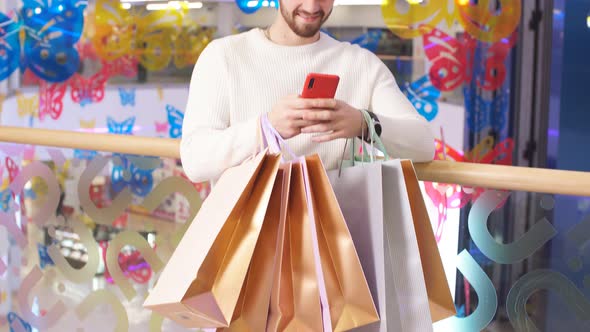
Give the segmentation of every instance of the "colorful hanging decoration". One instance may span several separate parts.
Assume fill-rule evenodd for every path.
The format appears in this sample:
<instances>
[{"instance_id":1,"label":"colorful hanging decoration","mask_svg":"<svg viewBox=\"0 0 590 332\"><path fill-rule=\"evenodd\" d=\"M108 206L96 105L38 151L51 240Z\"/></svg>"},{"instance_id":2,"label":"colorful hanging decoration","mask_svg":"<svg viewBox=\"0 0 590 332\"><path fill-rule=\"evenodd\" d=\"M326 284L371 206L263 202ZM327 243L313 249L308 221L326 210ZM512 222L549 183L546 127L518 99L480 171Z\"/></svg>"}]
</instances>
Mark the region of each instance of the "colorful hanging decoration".
<instances>
[{"instance_id":1,"label":"colorful hanging decoration","mask_svg":"<svg viewBox=\"0 0 590 332\"><path fill-rule=\"evenodd\" d=\"M428 75L426 75L411 83L405 83L402 90L419 114L423 116L426 120L431 121L435 118L438 113L438 105L437 100L440 96L440 91L432 85Z\"/></svg>"},{"instance_id":2,"label":"colorful hanging decoration","mask_svg":"<svg viewBox=\"0 0 590 332\"><path fill-rule=\"evenodd\" d=\"M140 165L131 162L127 157L118 155L120 162L115 163L111 172L111 181L112 187L115 192L119 192L126 187L129 187L132 193L140 197L145 197L150 193L154 185L153 174L154 168L146 169Z\"/></svg>"},{"instance_id":3,"label":"colorful hanging decoration","mask_svg":"<svg viewBox=\"0 0 590 332\"><path fill-rule=\"evenodd\" d=\"M20 59L20 55L19 32L20 28L19 24L9 17L2 13L0 13L0 81L2 81L9 77L19 66Z\"/></svg>"},{"instance_id":4,"label":"colorful hanging decoration","mask_svg":"<svg viewBox=\"0 0 590 332\"><path fill-rule=\"evenodd\" d=\"M61 115L63 110L63 98L66 92L67 88L67 83L57 83L49 84L45 81L41 81L39 88L39 120L43 121L46 115L56 121Z\"/></svg>"},{"instance_id":5,"label":"colorful hanging decoration","mask_svg":"<svg viewBox=\"0 0 590 332\"><path fill-rule=\"evenodd\" d=\"M265 7L279 8L279 2L276 0L240 0L236 0L236 4L240 10L246 14L252 14L258 11L260 8Z\"/></svg>"},{"instance_id":6,"label":"colorful hanging decoration","mask_svg":"<svg viewBox=\"0 0 590 332\"><path fill-rule=\"evenodd\" d=\"M147 69L153 71L161 70L168 66L172 58L172 44L174 36L178 34L178 29L181 25L183 17L188 10L184 2L178 2L180 8L171 7L165 10L151 11L137 10L135 5L128 9L124 9L118 0L96 0L96 27L92 40L99 56L106 61L112 61L126 55L133 55Z\"/></svg>"},{"instance_id":7,"label":"colorful hanging decoration","mask_svg":"<svg viewBox=\"0 0 590 332\"><path fill-rule=\"evenodd\" d=\"M422 26L422 30L429 31L423 35L424 50L427 57L432 64L429 73L433 85L441 91L451 91L459 87L464 83L469 84L475 75L478 86L485 90L495 90L503 84L506 77L505 60L516 40L516 33L509 40L503 40L486 48L478 48L478 42L469 35L464 35L463 39L459 40L435 28ZM484 70L476 70L474 73L474 69L484 68Z\"/></svg>"},{"instance_id":8,"label":"colorful hanging decoration","mask_svg":"<svg viewBox=\"0 0 590 332\"><path fill-rule=\"evenodd\" d=\"M350 41L351 44L356 44L372 52L376 52L379 43L382 37L382 29L372 29L366 33L365 33Z\"/></svg>"},{"instance_id":9,"label":"colorful hanging decoration","mask_svg":"<svg viewBox=\"0 0 590 332\"><path fill-rule=\"evenodd\" d=\"M479 40L485 42L494 43L510 36L516 29L520 22L522 7L522 1L506 0L456 0L458 16L460 23L470 35Z\"/></svg>"},{"instance_id":10,"label":"colorful hanging decoration","mask_svg":"<svg viewBox=\"0 0 590 332\"><path fill-rule=\"evenodd\" d=\"M424 25L435 27L441 22L446 21L447 25L451 26L455 18L454 9L452 5L453 0L431 0L419 1L397 0L383 1L381 6L383 18L387 26L393 33L402 38L407 39L411 39L422 35L427 32L419 27Z\"/></svg>"},{"instance_id":11,"label":"colorful hanging decoration","mask_svg":"<svg viewBox=\"0 0 590 332\"><path fill-rule=\"evenodd\" d=\"M23 50L20 66L22 71L27 68L40 78L49 82L63 82L73 75L78 69L79 63L79 54L74 46L80 38L84 24L84 17L83 12L86 7L86 2L77 0L57 0L51 1L23 0L23 6L19 13L21 28L19 49Z\"/></svg>"},{"instance_id":12,"label":"colorful hanging decoration","mask_svg":"<svg viewBox=\"0 0 590 332\"><path fill-rule=\"evenodd\" d=\"M168 125L169 123L169 134L171 138L177 138L181 137L182 133L182 124L184 117L184 113L180 111L180 110L169 104L166 106Z\"/></svg>"},{"instance_id":13,"label":"colorful hanging decoration","mask_svg":"<svg viewBox=\"0 0 590 332\"><path fill-rule=\"evenodd\" d=\"M195 64L200 54L212 40L214 30L201 28L196 22L190 21L180 28L180 33L175 37L174 44L174 65L179 69L192 66Z\"/></svg>"},{"instance_id":14,"label":"colorful hanging decoration","mask_svg":"<svg viewBox=\"0 0 590 332\"><path fill-rule=\"evenodd\" d=\"M487 128L492 130L497 133L501 133L505 128L508 120L509 102L509 92L504 90L498 90L492 93L493 97L489 99L484 98L481 94L477 94L471 87L465 87L463 90L465 109L466 121L467 126L472 132L477 133Z\"/></svg>"}]
</instances>

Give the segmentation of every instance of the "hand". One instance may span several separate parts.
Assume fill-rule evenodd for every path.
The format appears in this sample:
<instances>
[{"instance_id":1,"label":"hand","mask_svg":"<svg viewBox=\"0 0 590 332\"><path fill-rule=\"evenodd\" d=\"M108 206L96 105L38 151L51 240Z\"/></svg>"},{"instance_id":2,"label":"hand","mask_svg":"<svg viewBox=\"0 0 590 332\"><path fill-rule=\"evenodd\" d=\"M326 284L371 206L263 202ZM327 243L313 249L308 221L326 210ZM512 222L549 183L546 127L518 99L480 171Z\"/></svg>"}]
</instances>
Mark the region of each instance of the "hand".
<instances>
[{"instance_id":1,"label":"hand","mask_svg":"<svg viewBox=\"0 0 590 332\"><path fill-rule=\"evenodd\" d=\"M319 121L304 120L304 114L316 106L321 105L314 99L305 99L295 95L291 95L282 98L275 104L272 111L267 115L271 125L276 129L283 139L288 139L296 136L300 134L303 127L307 127L315 125L319 123Z\"/></svg>"},{"instance_id":2,"label":"hand","mask_svg":"<svg viewBox=\"0 0 590 332\"><path fill-rule=\"evenodd\" d=\"M353 138L359 136L368 131L366 122L361 112L344 102L339 100L329 99L316 99L317 103L322 106L310 110L303 115L303 119L307 121L318 122L318 123L303 127L301 133L322 133L322 135L316 136L312 139L315 142L325 142L340 138Z\"/></svg>"}]
</instances>

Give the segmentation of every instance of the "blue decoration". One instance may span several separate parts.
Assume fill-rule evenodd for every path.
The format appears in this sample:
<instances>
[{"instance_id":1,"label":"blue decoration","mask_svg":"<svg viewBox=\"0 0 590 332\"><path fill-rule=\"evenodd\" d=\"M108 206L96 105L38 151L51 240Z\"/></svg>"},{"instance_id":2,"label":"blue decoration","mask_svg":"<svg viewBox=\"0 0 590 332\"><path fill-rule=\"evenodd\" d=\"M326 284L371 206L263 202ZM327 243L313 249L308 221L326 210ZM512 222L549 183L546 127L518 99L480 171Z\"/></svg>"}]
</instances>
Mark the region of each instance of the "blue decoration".
<instances>
[{"instance_id":1,"label":"blue decoration","mask_svg":"<svg viewBox=\"0 0 590 332\"><path fill-rule=\"evenodd\" d=\"M236 0L236 4L241 11L247 14L252 14L259 10L260 8L265 7L269 7L278 8L280 3L276 0Z\"/></svg>"},{"instance_id":2,"label":"blue decoration","mask_svg":"<svg viewBox=\"0 0 590 332\"><path fill-rule=\"evenodd\" d=\"M22 319L22 318L15 313L10 311L7 315L7 319L9 323L10 332L22 332L23 330L28 332L32 332L32 328L30 324Z\"/></svg>"},{"instance_id":3,"label":"blue decoration","mask_svg":"<svg viewBox=\"0 0 590 332\"><path fill-rule=\"evenodd\" d=\"M177 138L181 137L182 133L182 124L184 117L184 113L179 110L171 105L166 105L167 116L168 122L170 126L169 130L169 134L171 138Z\"/></svg>"},{"instance_id":4,"label":"blue decoration","mask_svg":"<svg viewBox=\"0 0 590 332\"><path fill-rule=\"evenodd\" d=\"M74 158L76 159L83 160L87 160L89 161L93 159L98 154L97 151L75 149L74 152Z\"/></svg>"},{"instance_id":5,"label":"blue decoration","mask_svg":"<svg viewBox=\"0 0 590 332\"><path fill-rule=\"evenodd\" d=\"M135 88L127 89L129 90L120 87L118 88L121 104L123 106L129 105L131 106L135 106L135 100L136 90Z\"/></svg>"},{"instance_id":6,"label":"blue decoration","mask_svg":"<svg viewBox=\"0 0 590 332\"><path fill-rule=\"evenodd\" d=\"M505 128L507 122L508 112L508 92L498 89L492 99L485 99L482 95L478 94L470 87L463 88L466 114L466 122L469 129L475 133L479 132L486 128L490 128L500 134Z\"/></svg>"},{"instance_id":7,"label":"blue decoration","mask_svg":"<svg viewBox=\"0 0 590 332\"><path fill-rule=\"evenodd\" d=\"M382 37L382 29L371 29L366 33L359 36L351 41L349 42L352 44L356 44L374 53L377 49L379 42Z\"/></svg>"},{"instance_id":8,"label":"blue decoration","mask_svg":"<svg viewBox=\"0 0 590 332\"><path fill-rule=\"evenodd\" d=\"M2 191L0 191L0 210L4 212L8 212L9 211L10 205L12 198L12 193L10 189L6 189Z\"/></svg>"},{"instance_id":9,"label":"blue decoration","mask_svg":"<svg viewBox=\"0 0 590 332\"><path fill-rule=\"evenodd\" d=\"M107 117L107 122L108 132L114 134L132 135L133 133L133 128L136 120L135 116L126 119L122 122L116 122L111 116Z\"/></svg>"},{"instance_id":10,"label":"blue decoration","mask_svg":"<svg viewBox=\"0 0 590 332\"><path fill-rule=\"evenodd\" d=\"M80 56L74 46L80 38L84 24L83 12L86 6L86 2L75 0L23 0L23 6L20 11L20 15L24 32L24 42L22 50L20 66L22 71L28 68L40 78L49 82L62 82L68 79L79 69Z\"/></svg>"},{"instance_id":11,"label":"blue decoration","mask_svg":"<svg viewBox=\"0 0 590 332\"><path fill-rule=\"evenodd\" d=\"M440 96L440 92L437 88L433 86L430 80L429 75L425 75L414 82L404 84L403 91L417 111L421 115L429 121L432 121L438 113L438 105L437 100Z\"/></svg>"},{"instance_id":12,"label":"blue decoration","mask_svg":"<svg viewBox=\"0 0 590 332\"><path fill-rule=\"evenodd\" d=\"M0 81L2 81L10 76L19 66L20 55L19 36L20 25L10 18L2 13L0 13Z\"/></svg>"},{"instance_id":13,"label":"blue decoration","mask_svg":"<svg viewBox=\"0 0 590 332\"><path fill-rule=\"evenodd\" d=\"M53 266L55 265L53 261L49 255L48 254L47 250L47 246L46 246L39 243L37 244L40 263L40 268L43 269L47 266L49 265Z\"/></svg>"},{"instance_id":14,"label":"blue decoration","mask_svg":"<svg viewBox=\"0 0 590 332\"><path fill-rule=\"evenodd\" d=\"M153 172L159 163L154 163L154 158L150 157L134 157L135 162L131 162L130 159L122 155L117 155L111 174L111 179L112 187L115 192L119 192L128 186L133 194L142 197L147 196L151 191L154 185L153 176Z\"/></svg>"}]
</instances>

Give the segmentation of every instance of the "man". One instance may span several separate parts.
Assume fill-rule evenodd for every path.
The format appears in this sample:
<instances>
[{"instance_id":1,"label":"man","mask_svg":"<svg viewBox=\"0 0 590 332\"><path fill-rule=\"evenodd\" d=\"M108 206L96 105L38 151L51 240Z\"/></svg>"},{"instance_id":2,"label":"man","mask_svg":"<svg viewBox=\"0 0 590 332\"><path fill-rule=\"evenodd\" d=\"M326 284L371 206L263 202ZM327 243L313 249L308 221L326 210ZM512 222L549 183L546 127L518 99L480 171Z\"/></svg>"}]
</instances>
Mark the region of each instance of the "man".
<instances>
[{"instance_id":1,"label":"man","mask_svg":"<svg viewBox=\"0 0 590 332\"><path fill-rule=\"evenodd\" d=\"M267 113L270 121L296 154L303 155L318 153L327 169L337 168L342 155L346 138L359 137L366 129L360 109L365 109L371 112L373 118L379 121L380 136L390 156L411 159L417 162L430 161L434 154L434 139L427 122L420 116L400 90L388 68L372 53L355 45L338 41L319 31L331 13L334 0L280 0L280 9L273 24L265 29L253 29L247 32L215 40L202 52L194 68L183 125L181 147L181 160L187 176L195 182L217 179L225 169L240 164L258 148L257 133L260 115ZM308 73L338 74L340 81L335 99L305 99L298 97Z\"/></svg>"}]
</instances>

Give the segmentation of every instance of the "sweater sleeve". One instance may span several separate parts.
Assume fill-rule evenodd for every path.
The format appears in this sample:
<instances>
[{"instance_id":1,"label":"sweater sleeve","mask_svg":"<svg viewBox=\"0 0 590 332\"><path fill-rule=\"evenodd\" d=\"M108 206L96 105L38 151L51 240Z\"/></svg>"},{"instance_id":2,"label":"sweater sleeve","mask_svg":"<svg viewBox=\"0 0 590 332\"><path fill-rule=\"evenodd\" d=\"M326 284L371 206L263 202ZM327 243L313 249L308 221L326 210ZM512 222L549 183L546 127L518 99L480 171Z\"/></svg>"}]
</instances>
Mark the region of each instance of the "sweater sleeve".
<instances>
[{"instance_id":1,"label":"sweater sleeve","mask_svg":"<svg viewBox=\"0 0 590 332\"><path fill-rule=\"evenodd\" d=\"M256 138L257 127L259 123L257 117L238 123L230 123L230 108L229 75L223 52L222 45L219 41L213 41L201 53L193 70L182 128L182 135L180 147L181 162L186 175L191 181L198 182L216 180L228 168L238 165L254 153L257 147Z\"/></svg>"},{"instance_id":2,"label":"sweater sleeve","mask_svg":"<svg viewBox=\"0 0 590 332\"><path fill-rule=\"evenodd\" d=\"M426 119L419 115L408 99L401 91L397 84L393 75L383 62L373 54L370 54L370 61L375 63L369 68L376 68L377 72L372 75L374 79L370 110L377 115L382 127L381 139L389 155L396 158L410 159L415 162L426 162L432 160L435 152L434 137Z\"/></svg>"}]
</instances>

